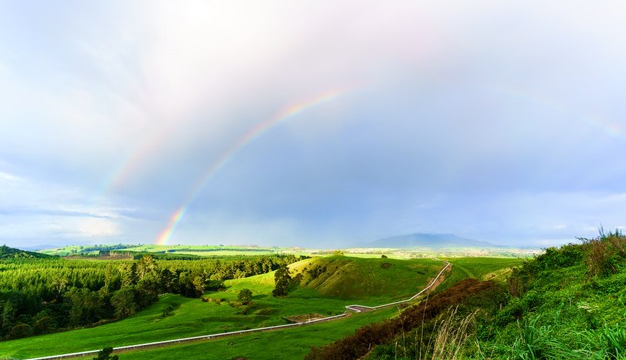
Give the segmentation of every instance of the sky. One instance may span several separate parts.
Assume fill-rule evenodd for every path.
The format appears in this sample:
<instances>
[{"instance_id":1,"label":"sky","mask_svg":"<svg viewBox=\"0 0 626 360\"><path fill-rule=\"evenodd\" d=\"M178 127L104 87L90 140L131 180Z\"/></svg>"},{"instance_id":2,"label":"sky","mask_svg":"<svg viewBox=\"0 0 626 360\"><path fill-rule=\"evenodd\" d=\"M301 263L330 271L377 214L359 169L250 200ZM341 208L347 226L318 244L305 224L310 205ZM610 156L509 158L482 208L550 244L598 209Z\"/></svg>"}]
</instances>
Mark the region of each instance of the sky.
<instances>
[{"instance_id":1,"label":"sky","mask_svg":"<svg viewBox=\"0 0 626 360\"><path fill-rule=\"evenodd\" d=\"M18 247L49 245L118 243L203 244L246 244L335 248L363 244L385 237L413 233L449 233L508 246L552 246L598 235L598 228L620 229L626 226L626 29L624 1L400 1L243 1L66 1L0 1L0 243Z\"/></svg>"}]
</instances>

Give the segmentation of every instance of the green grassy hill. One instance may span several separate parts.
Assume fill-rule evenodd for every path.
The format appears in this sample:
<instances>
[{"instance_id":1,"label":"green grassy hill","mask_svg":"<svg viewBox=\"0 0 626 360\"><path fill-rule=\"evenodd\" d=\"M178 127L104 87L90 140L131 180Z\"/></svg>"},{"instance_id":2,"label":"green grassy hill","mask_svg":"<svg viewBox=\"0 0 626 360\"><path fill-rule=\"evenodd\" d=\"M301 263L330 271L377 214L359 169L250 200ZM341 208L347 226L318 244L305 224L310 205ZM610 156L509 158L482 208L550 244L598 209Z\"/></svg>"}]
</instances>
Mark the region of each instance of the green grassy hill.
<instances>
[{"instance_id":1,"label":"green grassy hill","mask_svg":"<svg viewBox=\"0 0 626 360\"><path fill-rule=\"evenodd\" d=\"M0 247L0 260L15 259L25 259L48 258L54 258L48 255L34 252L26 251L14 248L8 247L4 245Z\"/></svg>"},{"instance_id":2,"label":"green grassy hill","mask_svg":"<svg viewBox=\"0 0 626 360\"><path fill-rule=\"evenodd\" d=\"M428 259L410 260L399 260L383 258L374 258L368 259L338 256L321 258L314 258L294 264L291 267L296 274L302 274L302 280L301 284L303 288L317 291L324 296L342 299L395 299L409 296L417 292L427 284L429 279L433 278L444 265L441 261Z\"/></svg>"},{"instance_id":3,"label":"green grassy hill","mask_svg":"<svg viewBox=\"0 0 626 360\"><path fill-rule=\"evenodd\" d=\"M442 261L424 259L412 260L362 259L347 257L330 257L303 260L290 266L294 275L318 267L319 276L303 278L302 286L294 288L286 298L276 298L271 295L274 285L274 272L245 278L225 281L225 291L211 292L204 295L208 302L169 294L162 296L156 304L126 319L100 326L3 342L0 346L0 356L11 356L21 358L50 355L96 349L108 346L119 346L191 336L288 323L289 318L296 316L323 316L344 313L344 307L355 302L367 305L375 305L393 300L399 297L406 298L420 290L442 267ZM252 304L244 307L236 303L239 291L245 288L252 290L253 295Z\"/></svg>"},{"instance_id":4,"label":"green grassy hill","mask_svg":"<svg viewBox=\"0 0 626 360\"><path fill-rule=\"evenodd\" d=\"M425 320L416 319L410 327L393 329L393 337L386 333L385 339L372 348L371 344L357 356L368 360L411 359L420 358L470 360L488 359L553 360L626 360L626 237L618 232L606 234L582 243L547 249L545 253L515 269L507 275L491 266L480 266L481 259L464 259L457 264L457 275L488 279L495 277L505 281L485 281L476 283L475 289L484 288L445 307L433 307L423 312L434 316ZM337 360L353 358L336 355L349 353L355 344L362 344L377 338L371 332L377 327L371 327L308 355L307 360ZM453 286L428 300L431 306L459 295L458 286ZM376 328L382 329L386 326L382 324Z\"/></svg>"}]
</instances>

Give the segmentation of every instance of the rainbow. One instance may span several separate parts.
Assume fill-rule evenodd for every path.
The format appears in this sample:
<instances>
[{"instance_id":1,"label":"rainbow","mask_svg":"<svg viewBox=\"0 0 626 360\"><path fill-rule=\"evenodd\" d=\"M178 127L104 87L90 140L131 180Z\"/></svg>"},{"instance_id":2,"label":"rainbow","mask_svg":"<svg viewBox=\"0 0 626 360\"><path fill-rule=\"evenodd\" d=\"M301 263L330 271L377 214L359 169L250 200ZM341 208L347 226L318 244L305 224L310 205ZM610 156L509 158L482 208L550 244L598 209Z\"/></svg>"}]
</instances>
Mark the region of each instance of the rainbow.
<instances>
[{"instance_id":1,"label":"rainbow","mask_svg":"<svg viewBox=\"0 0 626 360\"><path fill-rule=\"evenodd\" d=\"M123 159L117 166L110 177L108 177L102 186L102 193L108 193L111 189L120 187L123 184L131 177L133 173L136 173L141 166L166 140L166 139L172 132L176 126L181 126L177 121L168 121L150 134L148 138L133 149L128 156Z\"/></svg>"},{"instance_id":2,"label":"rainbow","mask_svg":"<svg viewBox=\"0 0 626 360\"><path fill-rule=\"evenodd\" d=\"M166 226L159 234L155 242L157 245L164 245L168 243L187 211L188 207L200 192L219 170L229 163L235 156L238 152L256 139L267 133L270 129L310 108L332 101L356 88L356 86L352 86L323 93L310 99L287 106L282 109L270 118L258 124L248 131L235 142L213 163L206 170L201 177L197 180L189 193L185 199L180 205L170 216Z\"/></svg>"}]
</instances>

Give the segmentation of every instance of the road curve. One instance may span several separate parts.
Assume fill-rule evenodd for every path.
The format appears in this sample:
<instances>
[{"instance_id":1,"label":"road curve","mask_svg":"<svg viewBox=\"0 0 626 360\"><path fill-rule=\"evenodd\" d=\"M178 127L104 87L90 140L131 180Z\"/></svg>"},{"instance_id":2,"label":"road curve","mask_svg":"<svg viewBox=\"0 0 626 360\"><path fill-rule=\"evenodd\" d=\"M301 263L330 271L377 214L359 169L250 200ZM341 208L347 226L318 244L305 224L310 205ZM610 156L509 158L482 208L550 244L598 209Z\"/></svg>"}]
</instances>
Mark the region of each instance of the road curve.
<instances>
[{"instance_id":1,"label":"road curve","mask_svg":"<svg viewBox=\"0 0 626 360\"><path fill-rule=\"evenodd\" d=\"M408 302L413 300L433 287L441 276L451 265L448 261L444 261L445 265L433 280L422 290L408 299L380 305L372 307L363 305L350 305L346 306L347 311L341 314L302 322L242 330L183 338L161 341L133 345L123 346L113 348L114 352L145 349L149 348L166 346L176 344L196 341L213 339L225 337L266 331L277 330L287 328L304 326L322 322L332 321L338 319L348 316L351 311L358 313L380 309ZM26 360L52 360L63 359L94 355L97 355L100 350L92 350L87 351L25 359Z\"/></svg>"}]
</instances>

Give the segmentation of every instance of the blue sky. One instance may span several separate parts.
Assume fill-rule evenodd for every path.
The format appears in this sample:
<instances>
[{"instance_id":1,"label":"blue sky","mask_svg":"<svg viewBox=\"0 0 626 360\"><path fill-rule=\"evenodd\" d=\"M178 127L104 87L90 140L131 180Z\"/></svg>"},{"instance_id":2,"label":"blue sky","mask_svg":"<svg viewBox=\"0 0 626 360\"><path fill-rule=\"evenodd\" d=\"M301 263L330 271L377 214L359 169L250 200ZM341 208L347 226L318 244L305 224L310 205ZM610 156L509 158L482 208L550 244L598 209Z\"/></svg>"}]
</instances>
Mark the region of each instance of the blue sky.
<instances>
[{"instance_id":1,"label":"blue sky","mask_svg":"<svg viewBox=\"0 0 626 360\"><path fill-rule=\"evenodd\" d=\"M328 247L345 246L412 232L450 233L505 245L544 246L572 241L577 236L595 236L600 225L610 229L626 227L626 66L626 25L621 16L626 8L622 1L528 1L513 3L492 2L385 1L364 3L357 1L231 1L56 1L0 1L0 243L16 246L81 243L153 243L166 228L171 215L182 206L187 209L171 235L170 243L294 245ZM299 105L299 111L242 142L256 127ZM201 178L222 160L227 159L205 182ZM314 101L333 92L336 96Z\"/></svg>"}]
</instances>

